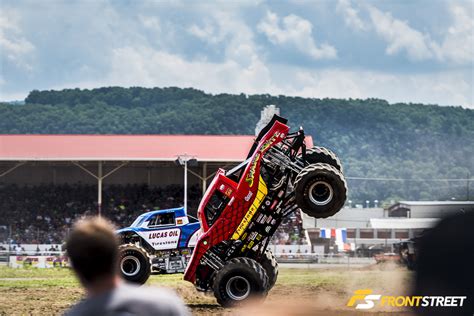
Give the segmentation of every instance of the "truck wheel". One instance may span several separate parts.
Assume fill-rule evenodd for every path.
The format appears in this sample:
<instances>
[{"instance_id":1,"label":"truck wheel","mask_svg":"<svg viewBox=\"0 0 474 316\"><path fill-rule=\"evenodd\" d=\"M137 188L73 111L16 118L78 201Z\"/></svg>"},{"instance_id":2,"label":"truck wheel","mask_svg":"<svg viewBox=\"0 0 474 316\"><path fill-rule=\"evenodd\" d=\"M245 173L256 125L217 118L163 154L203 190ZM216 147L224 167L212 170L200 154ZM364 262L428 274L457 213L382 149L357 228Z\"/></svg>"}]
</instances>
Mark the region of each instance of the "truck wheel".
<instances>
[{"instance_id":1,"label":"truck wheel","mask_svg":"<svg viewBox=\"0 0 474 316\"><path fill-rule=\"evenodd\" d=\"M260 263L266 272L266 273L268 277L268 286L267 291L268 291L273 287L276 282L278 275L278 263L275 257L270 249L266 249L265 251L258 262ZM251 255L250 255L253 259L257 259L257 254L255 253L251 253Z\"/></svg>"},{"instance_id":2,"label":"truck wheel","mask_svg":"<svg viewBox=\"0 0 474 316\"><path fill-rule=\"evenodd\" d=\"M241 305L250 300L262 299L267 295L268 281L268 277L262 265L250 258L239 257L229 260L216 274L213 284L213 291L218 303L224 307L235 307Z\"/></svg>"},{"instance_id":3,"label":"truck wheel","mask_svg":"<svg viewBox=\"0 0 474 316\"><path fill-rule=\"evenodd\" d=\"M315 146L306 150L306 157L305 155L306 160L309 164L322 163L326 163L334 167L342 173L343 173L343 168L341 163L339 159L335 153L328 149L324 147ZM302 159L301 153L298 158Z\"/></svg>"},{"instance_id":4,"label":"truck wheel","mask_svg":"<svg viewBox=\"0 0 474 316\"><path fill-rule=\"evenodd\" d=\"M347 186L344 177L341 172L331 165L324 163L316 163L305 167L297 176L295 180L295 191L296 203L301 210L308 215L315 218L325 218L336 214L343 206L345 202L347 194Z\"/></svg>"},{"instance_id":5,"label":"truck wheel","mask_svg":"<svg viewBox=\"0 0 474 316\"><path fill-rule=\"evenodd\" d=\"M148 279L151 273L151 260L146 250L134 244L124 244L119 247L119 263L120 273L123 279L129 282L139 284L144 284Z\"/></svg>"}]
</instances>

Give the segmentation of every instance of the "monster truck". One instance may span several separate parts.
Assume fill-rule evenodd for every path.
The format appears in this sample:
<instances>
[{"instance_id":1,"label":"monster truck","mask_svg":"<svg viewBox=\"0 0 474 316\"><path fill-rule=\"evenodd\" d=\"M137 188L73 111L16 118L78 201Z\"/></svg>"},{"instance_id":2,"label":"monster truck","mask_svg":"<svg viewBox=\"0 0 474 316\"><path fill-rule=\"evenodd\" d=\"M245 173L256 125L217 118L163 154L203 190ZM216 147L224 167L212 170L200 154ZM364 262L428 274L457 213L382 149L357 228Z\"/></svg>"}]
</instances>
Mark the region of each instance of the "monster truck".
<instances>
[{"instance_id":1,"label":"monster truck","mask_svg":"<svg viewBox=\"0 0 474 316\"><path fill-rule=\"evenodd\" d=\"M285 216L298 209L310 216L317 218L323 218L334 215L342 208L345 202L347 190L341 163L334 153L323 147L306 148L303 128L290 134L286 119L275 115L257 136L246 160L229 171L219 169L201 201L198 212L201 229L195 248L184 275L184 279L193 283L198 290L205 291L212 290L219 304L228 307L237 306L251 299L263 299L275 283L278 275L278 267L274 256L267 247L268 243Z\"/></svg>"},{"instance_id":2,"label":"monster truck","mask_svg":"<svg viewBox=\"0 0 474 316\"><path fill-rule=\"evenodd\" d=\"M174 209L158 210L145 213L141 215L128 227L117 231L120 239L119 254L119 266L122 277L129 282L144 284L152 272L161 273L177 273L184 272L187 263L190 257L197 238L197 232L200 226L197 220L191 223L183 207Z\"/></svg>"}]
</instances>

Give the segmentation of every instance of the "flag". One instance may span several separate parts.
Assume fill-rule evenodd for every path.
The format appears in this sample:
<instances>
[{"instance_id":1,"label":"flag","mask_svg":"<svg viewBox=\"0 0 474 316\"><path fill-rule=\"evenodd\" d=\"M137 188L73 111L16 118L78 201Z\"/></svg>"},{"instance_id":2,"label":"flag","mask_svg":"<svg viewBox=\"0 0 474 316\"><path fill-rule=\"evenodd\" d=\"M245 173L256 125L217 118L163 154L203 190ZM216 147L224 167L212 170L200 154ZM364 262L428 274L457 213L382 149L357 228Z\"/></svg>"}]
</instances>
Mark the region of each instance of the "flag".
<instances>
[{"instance_id":1,"label":"flag","mask_svg":"<svg viewBox=\"0 0 474 316\"><path fill-rule=\"evenodd\" d=\"M329 238L333 239L338 243L346 243L347 239L347 229L345 228L320 228L320 238Z\"/></svg>"},{"instance_id":2,"label":"flag","mask_svg":"<svg viewBox=\"0 0 474 316\"><path fill-rule=\"evenodd\" d=\"M335 235L336 242L340 242L345 243L347 240L347 232L346 228L340 228L336 230L336 237Z\"/></svg>"},{"instance_id":3,"label":"flag","mask_svg":"<svg viewBox=\"0 0 474 316\"><path fill-rule=\"evenodd\" d=\"M320 238L331 238L331 229L327 228L321 228L320 231Z\"/></svg>"}]
</instances>

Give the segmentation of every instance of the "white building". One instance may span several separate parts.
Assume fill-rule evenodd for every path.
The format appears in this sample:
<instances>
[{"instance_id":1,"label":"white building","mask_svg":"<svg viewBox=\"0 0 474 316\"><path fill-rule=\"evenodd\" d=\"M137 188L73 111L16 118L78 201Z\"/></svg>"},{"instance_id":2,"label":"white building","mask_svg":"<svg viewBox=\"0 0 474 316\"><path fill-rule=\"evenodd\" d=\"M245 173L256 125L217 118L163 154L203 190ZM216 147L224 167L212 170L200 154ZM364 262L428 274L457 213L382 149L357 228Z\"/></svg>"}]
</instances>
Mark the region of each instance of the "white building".
<instances>
[{"instance_id":1,"label":"white building","mask_svg":"<svg viewBox=\"0 0 474 316\"><path fill-rule=\"evenodd\" d=\"M304 214L302 215L303 225L314 248L321 244L327 243L326 240L319 238L321 229L326 228L345 229L347 238L346 243L352 244L352 248L364 248L376 245L384 247L389 247L394 243L406 239L415 237L425 230L433 227L441 218L463 212L474 211L474 201L402 201L393 205L386 209L380 208L344 208L339 212L333 216L325 219L314 219Z\"/></svg>"}]
</instances>

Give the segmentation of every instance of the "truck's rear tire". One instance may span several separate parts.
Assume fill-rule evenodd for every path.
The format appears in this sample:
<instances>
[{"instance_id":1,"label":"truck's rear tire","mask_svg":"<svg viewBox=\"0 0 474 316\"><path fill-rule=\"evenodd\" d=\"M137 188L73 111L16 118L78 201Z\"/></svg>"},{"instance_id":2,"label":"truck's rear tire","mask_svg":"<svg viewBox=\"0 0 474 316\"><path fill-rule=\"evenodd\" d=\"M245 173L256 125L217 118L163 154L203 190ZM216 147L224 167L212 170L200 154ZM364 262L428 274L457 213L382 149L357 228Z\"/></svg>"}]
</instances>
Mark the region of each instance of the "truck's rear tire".
<instances>
[{"instance_id":1,"label":"truck's rear tire","mask_svg":"<svg viewBox=\"0 0 474 316\"><path fill-rule=\"evenodd\" d=\"M296 202L301 211L314 218L325 218L336 214L344 205L347 195L347 186L344 177L340 171L333 166L325 163L317 163L306 166L298 175L295 180L295 192Z\"/></svg>"},{"instance_id":2,"label":"truck's rear tire","mask_svg":"<svg viewBox=\"0 0 474 316\"><path fill-rule=\"evenodd\" d=\"M265 270L268 277L268 286L267 291L268 291L275 285L278 275L278 263L274 255L270 249L266 249L264 253L262 255L259 260L256 259L257 255L256 253L252 253L251 257L259 262Z\"/></svg>"},{"instance_id":3,"label":"truck's rear tire","mask_svg":"<svg viewBox=\"0 0 474 316\"><path fill-rule=\"evenodd\" d=\"M306 150L305 158L307 163L311 164L320 163L325 163L330 165L334 167L343 174L343 167L339 159L336 154L327 148L318 146L315 146ZM301 153L298 158L302 159Z\"/></svg>"},{"instance_id":4,"label":"truck's rear tire","mask_svg":"<svg viewBox=\"0 0 474 316\"><path fill-rule=\"evenodd\" d=\"M224 307L234 307L242 305L251 300L251 301L262 299L266 296L268 285L268 277L265 270L261 264L250 258L239 257L230 260L217 272L213 282L213 291L218 303Z\"/></svg>"},{"instance_id":5,"label":"truck's rear tire","mask_svg":"<svg viewBox=\"0 0 474 316\"><path fill-rule=\"evenodd\" d=\"M123 279L129 282L139 284L144 284L148 279L151 273L151 260L146 250L134 244L125 244L120 246L119 247L119 270L121 275Z\"/></svg>"}]
</instances>

